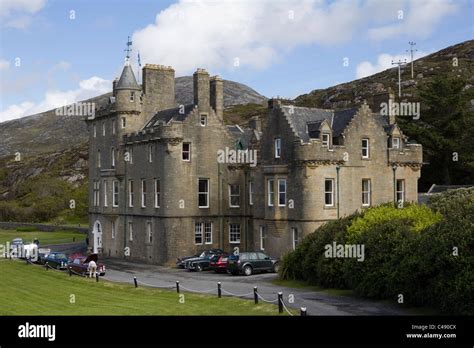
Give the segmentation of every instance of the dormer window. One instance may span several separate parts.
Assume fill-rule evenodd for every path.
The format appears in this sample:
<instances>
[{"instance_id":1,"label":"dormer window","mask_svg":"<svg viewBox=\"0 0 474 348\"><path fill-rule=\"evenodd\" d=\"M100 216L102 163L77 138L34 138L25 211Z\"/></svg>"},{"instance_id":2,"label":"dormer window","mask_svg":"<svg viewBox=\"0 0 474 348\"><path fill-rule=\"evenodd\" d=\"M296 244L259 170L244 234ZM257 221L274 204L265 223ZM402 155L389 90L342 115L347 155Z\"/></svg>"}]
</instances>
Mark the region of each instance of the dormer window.
<instances>
[{"instance_id":1,"label":"dormer window","mask_svg":"<svg viewBox=\"0 0 474 348\"><path fill-rule=\"evenodd\" d=\"M330 143L330 134L326 133L323 133L322 136L322 146L325 147L329 147Z\"/></svg>"},{"instance_id":2,"label":"dormer window","mask_svg":"<svg viewBox=\"0 0 474 348\"><path fill-rule=\"evenodd\" d=\"M203 128L204 127L207 125L207 115L203 114L201 114L200 117L200 124Z\"/></svg>"},{"instance_id":3,"label":"dormer window","mask_svg":"<svg viewBox=\"0 0 474 348\"><path fill-rule=\"evenodd\" d=\"M130 102L134 102L135 98L135 93L133 90L130 95Z\"/></svg>"}]
</instances>

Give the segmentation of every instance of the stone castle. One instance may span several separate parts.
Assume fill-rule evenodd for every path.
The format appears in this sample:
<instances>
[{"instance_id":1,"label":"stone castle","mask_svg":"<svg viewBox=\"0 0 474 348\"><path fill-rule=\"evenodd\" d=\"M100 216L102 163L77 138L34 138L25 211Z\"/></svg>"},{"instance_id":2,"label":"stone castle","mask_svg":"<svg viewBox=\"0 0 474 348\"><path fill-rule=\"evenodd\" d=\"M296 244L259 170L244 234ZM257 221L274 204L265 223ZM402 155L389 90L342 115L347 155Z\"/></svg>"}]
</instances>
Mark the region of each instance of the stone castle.
<instances>
[{"instance_id":1,"label":"stone castle","mask_svg":"<svg viewBox=\"0 0 474 348\"><path fill-rule=\"evenodd\" d=\"M223 81L217 76L211 77L204 69L197 69L193 76L194 102L189 105L177 105L175 98L175 73L171 67L146 64L142 71L143 83L139 86L130 65L126 62L119 80L113 82L113 95L104 109L98 111L93 119L88 119L90 160L89 179L90 207L90 245L94 251L108 256L159 264L172 263L178 256L191 255L205 249L218 248L228 251L264 250L269 255L280 256L296 247L302 238L326 222L384 202L393 202L400 205L408 201L417 201L417 184L422 163L422 146L408 140L399 128L393 115L381 115L375 106L394 98L391 93L375 96L370 106L365 103L358 108L343 110L331 110L283 105L280 99L270 99L265 119L253 118L248 127L224 124Z\"/></svg>"}]
</instances>

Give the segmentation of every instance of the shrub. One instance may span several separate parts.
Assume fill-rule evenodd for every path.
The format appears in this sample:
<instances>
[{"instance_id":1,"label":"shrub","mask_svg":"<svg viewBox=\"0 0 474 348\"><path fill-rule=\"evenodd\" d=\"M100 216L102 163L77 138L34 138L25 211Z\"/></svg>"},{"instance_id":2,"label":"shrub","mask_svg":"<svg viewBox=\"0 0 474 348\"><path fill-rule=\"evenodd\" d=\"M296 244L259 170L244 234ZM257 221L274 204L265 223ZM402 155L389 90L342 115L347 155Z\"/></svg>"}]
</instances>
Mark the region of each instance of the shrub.
<instances>
[{"instance_id":1,"label":"shrub","mask_svg":"<svg viewBox=\"0 0 474 348\"><path fill-rule=\"evenodd\" d=\"M474 189L466 190L462 189L442 194L435 198L434 209L442 212L444 216L443 221L428 228L419 235L416 245L401 266L409 276L404 287L414 296L414 300L417 304L433 306L446 313L469 314L474 314Z\"/></svg>"},{"instance_id":2,"label":"shrub","mask_svg":"<svg viewBox=\"0 0 474 348\"><path fill-rule=\"evenodd\" d=\"M407 254L416 235L412 230L411 221L407 219L394 219L396 220L383 221L372 225L370 229L364 230L353 242L364 246L365 259L362 263L355 259L346 259L343 266L344 276L349 287L355 290L356 294L371 298L391 298L404 291L400 288L399 279L405 274L399 265Z\"/></svg>"},{"instance_id":3,"label":"shrub","mask_svg":"<svg viewBox=\"0 0 474 348\"><path fill-rule=\"evenodd\" d=\"M369 209L360 217L355 220L347 229L348 235L348 240L351 242L356 241L358 237L374 228L378 225L390 221L401 219L405 220L412 228L413 232L419 232L429 226L434 224L442 219L442 215L439 213L435 213L429 208L422 205L412 204L408 204L403 208L400 209L395 207L391 204L386 204Z\"/></svg>"},{"instance_id":4,"label":"shrub","mask_svg":"<svg viewBox=\"0 0 474 348\"><path fill-rule=\"evenodd\" d=\"M343 277L342 268L343 259L331 258L325 257L325 246L334 242L341 244L345 243L345 232L347 228L356 217L360 216L360 212L353 215L326 223L319 228L313 233L305 237L295 250L283 257L281 272L282 279L297 279L304 280L311 284L315 284L330 287L340 287L344 288L346 285Z\"/></svg>"}]
</instances>

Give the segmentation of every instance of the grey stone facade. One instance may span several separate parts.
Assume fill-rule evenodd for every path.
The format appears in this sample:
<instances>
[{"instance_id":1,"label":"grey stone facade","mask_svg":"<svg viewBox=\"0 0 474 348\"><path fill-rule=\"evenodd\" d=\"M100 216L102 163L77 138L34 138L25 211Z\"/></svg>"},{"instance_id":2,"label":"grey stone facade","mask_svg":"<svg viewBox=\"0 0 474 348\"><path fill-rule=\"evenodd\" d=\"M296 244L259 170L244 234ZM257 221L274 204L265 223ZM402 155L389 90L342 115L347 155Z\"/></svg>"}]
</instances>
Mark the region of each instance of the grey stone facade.
<instances>
[{"instance_id":1,"label":"grey stone facade","mask_svg":"<svg viewBox=\"0 0 474 348\"><path fill-rule=\"evenodd\" d=\"M90 240L93 251L107 255L160 264L171 263L178 257L212 247L227 250L265 250L268 254L279 256L292 249L306 235L325 222L380 203L417 201L417 182L422 162L422 146L408 141L396 124L395 118L382 116L365 104L359 108L340 111L284 106L279 99L269 99L268 116L263 120L253 118L250 129L225 125L223 119L223 98L222 79L211 76L203 69L198 69L194 75L194 103L189 105L175 105L174 71L170 66L146 65L143 70L143 86L137 83L130 66L126 64L119 80L114 81L114 93L107 107L98 111L94 119L89 119L90 145L89 191L90 195ZM252 151L257 154L257 163L236 161L230 150L241 150L238 155L246 156ZM379 102L380 96L375 96L373 100Z\"/></svg>"}]
</instances>

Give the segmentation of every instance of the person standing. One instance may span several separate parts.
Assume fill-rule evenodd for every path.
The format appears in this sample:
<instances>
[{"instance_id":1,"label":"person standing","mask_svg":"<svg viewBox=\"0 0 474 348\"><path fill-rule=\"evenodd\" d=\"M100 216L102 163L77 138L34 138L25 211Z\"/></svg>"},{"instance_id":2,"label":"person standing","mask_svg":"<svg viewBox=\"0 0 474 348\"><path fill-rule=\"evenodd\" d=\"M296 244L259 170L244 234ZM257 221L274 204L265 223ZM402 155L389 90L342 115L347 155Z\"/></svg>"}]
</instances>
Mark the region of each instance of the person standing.
<instances>
[{"instance_id":1,"label":"person standing","mask_svg":"<svg viewBox=\"0 0 474 348\"><path fill-rule=\"evenodd\" d=\"M88 264L88 270L90 279L91 278L93 273L93 277L95 278L96 277L97 269L97 265L95 261L91 260Z\"/></svg>"}]
</instances>

